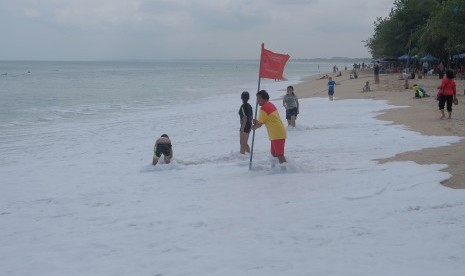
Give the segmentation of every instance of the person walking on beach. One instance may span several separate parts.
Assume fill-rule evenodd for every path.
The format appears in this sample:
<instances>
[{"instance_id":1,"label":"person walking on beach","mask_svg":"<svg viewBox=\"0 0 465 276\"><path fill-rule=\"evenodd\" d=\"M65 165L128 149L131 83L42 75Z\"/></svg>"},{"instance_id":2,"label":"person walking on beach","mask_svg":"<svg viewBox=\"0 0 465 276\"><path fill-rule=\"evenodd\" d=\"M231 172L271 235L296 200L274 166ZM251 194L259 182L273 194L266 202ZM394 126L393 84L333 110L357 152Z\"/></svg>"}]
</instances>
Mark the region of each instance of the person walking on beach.
<instances>
[{"instance_id":1,"label":"person walking on beach","mask_svg":"<svg viewBox=\"0 0 465 276\"><path fill-rule=\"evenodd\" d=\"M160 138L156 140L154 147L154 153L152 165L154 166L157 165L158 161L162 154L164 155L164 160L166 164L170 163L173 157L173 153L172 146L171 142L167 134L162 134Z\"/></svg>"},{"instance_id":2,"label":"person walking on beach","mask_svg":"<svg viewBox=\"0 0 465 276\"><path fill-rule=\"evenodd\" d=\"M243 154L246 152L250 153L250 147L248 144L249 134L251 130L252 126L253 112L252 106L248 102L250 96L249 92L245 91L241 93L241 98L243 103L239 110L239 114L241 126L240 129L240 153Z\"/></svg>"},{"instance_id":3,"label":"person walking on beach","mask_svg":"<svg viewBox=\"0 0 465 276\"><path fill-rule=\"evenodd\" d=\"M288 126L296 127L296 118L299 113L299 106L298 97L295 95L293 86L288 86L287 89L287 93L283 98L283 106L285 107L286 111L286 118L288 122Z\"/></svg>"},{"instance_id":4,"label":"person walking on beach","mask_svg":"<svg viewBox=\"0 0 465 276\"><path fill-rule=\"evenodd\" d=\"M329 100L332 101L333 101L334 89L334 85L335 87L336 82L332 80L332 77L329 77L328 86L328 92Z\"/></svg>"},{"instance_id":5,"label":"person walking on beach","mask_svg":"<svg viewBox=\"0 0 465 276\"><path fill-rule=\"evenodd\" d=\"M376 61L375 65L374 63L374 78L375 84L379 84L380 83L379 74L380 70L380 66L379 61Z\"/></svg>"},{"instance_id":6,"label":"person walking on beach","mask_svg":"<svg viewBox=\"0 0 465 276\"><path fill-rule=\"evenodd\" d=\"M282 164L286 162L284 154L285 141L287 137L285 128L280 117L277 109L273 103L269 102L269 94L264 90L262 90L257 93L257 102L260 106L260 110L258 120L253 119L253 129L255 130L259 128L264 124L266 126L269 138L271 142L271 155L278 158L279 163Z\"/></svg>"},{"instance_id":7,"label":"person walking on beach","mask_svg":"<svg viewBox=\"0 0 465 276\"><path fill-rule=\"evenodd\" d=\"M445 115L444 108L447 103L448 119L451 119L452 111L452 103L457 104L458 100L456 96L456 84L454 80L454 72L451 70L447 70L446 73L446 78L445 78L441 81L441 85L437 88L442 91L442 93L439 98L439 103L438 105L442 115L440 119L446 119Z\"/></svg>"}]
</instances>

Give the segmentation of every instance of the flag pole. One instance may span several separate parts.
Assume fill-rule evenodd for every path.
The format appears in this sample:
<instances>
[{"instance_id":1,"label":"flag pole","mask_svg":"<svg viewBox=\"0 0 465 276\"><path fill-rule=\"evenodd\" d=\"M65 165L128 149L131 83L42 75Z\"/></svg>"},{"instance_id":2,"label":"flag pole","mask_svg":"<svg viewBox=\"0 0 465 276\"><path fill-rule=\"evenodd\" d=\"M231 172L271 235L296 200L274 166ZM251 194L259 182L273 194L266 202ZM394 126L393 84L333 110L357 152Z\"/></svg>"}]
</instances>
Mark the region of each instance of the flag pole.
<instances>
[{"instance_id":1,"label":"flag pole","mask_svg":"<svg viewBox=\"0 0 465 276\"><path fill-rule=\"evenodd\" d=\"M258 79L257 94L260 90L261 75L260 77L260 75L262 63L262 55L264 47L264 43L262 43L261 46L260 62L259 67L259 75ZM249 168L249 172L252 168L253 152L254 147L255 129L253 129L252 141L251 148L250 157ZM254 119L255 120L257 119L258 107L258 101L256 100L255 110Z\"/></svg>"}]
</instances>

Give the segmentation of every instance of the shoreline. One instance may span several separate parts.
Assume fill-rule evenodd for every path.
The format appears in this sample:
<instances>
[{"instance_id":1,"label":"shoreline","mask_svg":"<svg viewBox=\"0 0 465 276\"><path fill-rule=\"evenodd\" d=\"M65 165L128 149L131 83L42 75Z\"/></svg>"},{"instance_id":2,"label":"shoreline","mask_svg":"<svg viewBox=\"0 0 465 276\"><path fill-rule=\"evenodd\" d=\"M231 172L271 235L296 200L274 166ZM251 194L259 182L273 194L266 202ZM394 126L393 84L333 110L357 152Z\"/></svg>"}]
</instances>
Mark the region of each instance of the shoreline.
<instances>
[{"instance_id":1,"label":"shoreline","mask_svg":"<svg viewBox=\"0 0 465 276\"><path fill-rule=\"evenodd\" d=\"M335 99L362 99L385 100L391 105L400 107L384 111L376 117L381 120L390 121L398 125L403 125L413 131L429 136L457 136L465 138L465 97L464 94L465 80L455 80L457 85L457 96L459 104L453 106L452 120L441 120L436 99L437 86L441 83L438 76L430 76L426 79L409 80L409 89L404 89L404 81L398 79L400 74L380 74L380 85L375 85L372 69L360 70L358 79L349 79L350 70L342 71L342 76L336 78L334 73L326 73L337 82L335 89ZM451 145L434 148L427 148L417 151L410 151L398 154L390 158L375 160L381 163L396 161L413 161L419 164L447 164L446 168L442 170L450 173L452 177L440 183L447 187L457 189L465 189L465 157L465 139ZM327 79L318 79L322 74L308 77L294 87L298 98L327 97ZM414 83L425 88L430 97L418 99L413 98L414 93L411 87ZM371 91L367 92L361 92L366 81L370 81Z\"/></svg>"}]
</instances>

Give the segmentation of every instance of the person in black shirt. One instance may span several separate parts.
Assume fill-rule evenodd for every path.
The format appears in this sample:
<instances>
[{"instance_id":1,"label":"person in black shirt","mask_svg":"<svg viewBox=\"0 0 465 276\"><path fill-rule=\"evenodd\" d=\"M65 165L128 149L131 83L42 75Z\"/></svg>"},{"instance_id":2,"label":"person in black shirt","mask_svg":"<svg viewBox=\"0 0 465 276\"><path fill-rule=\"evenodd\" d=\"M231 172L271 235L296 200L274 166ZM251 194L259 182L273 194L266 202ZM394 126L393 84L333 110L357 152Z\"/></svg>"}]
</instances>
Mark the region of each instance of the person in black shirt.
<instances>
[{"instance_id":1,"label":"person in black shirt","mask_svg":"<svg viewBox=\"0 0 465 276\"><path fill-rule=\"evenodd\" d=\"M243 103L240 108L238 113L239 113L241 127L240 128L240 153L244 155L246 151L250 153L250 147L248 144L249 134L252 128L253 111L252 107L248 102L250 96L248 92L244 91L241 95L241 100L242 98Z\"/></svg>"}]
</instances>

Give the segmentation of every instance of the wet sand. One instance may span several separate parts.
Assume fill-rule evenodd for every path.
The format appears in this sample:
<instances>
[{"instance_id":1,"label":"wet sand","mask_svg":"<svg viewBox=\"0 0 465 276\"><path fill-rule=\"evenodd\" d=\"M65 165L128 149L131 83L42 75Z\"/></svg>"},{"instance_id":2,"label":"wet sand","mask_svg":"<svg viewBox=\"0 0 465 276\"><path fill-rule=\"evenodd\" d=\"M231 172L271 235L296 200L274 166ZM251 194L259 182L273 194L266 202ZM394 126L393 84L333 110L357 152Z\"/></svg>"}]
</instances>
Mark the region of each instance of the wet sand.
<instances>
[{"instance_id":1,"label":"wet sand","mask_svg":"<svg viewBox=\"0 0 465 276\"><path fill-rule=\"evenodd\" d=\"M343 71L341 77L335 77L335 74L328 74L338 83L335 87L335 100L342 99L365 99L386 100L389 104L401 107L389 110L378 116L379 119L391 121L395 124L405 125L412 130L426 135L439 136L456 136L465 137L465 80L456 80L459 104L453 106L452 119L442 120L436 99L437 88L441 82L437 76L429 76L425 79L409 80L409 89L404 89L404 80L399 80L400 74L380 74L380 85L374 85L374 78L372 70L359 71L359 77L355 79L349 79L350 71ZM465 138L459 142L448 146L406 152L387 159L377 160L382 163L392 161L413 161L420 164L447 164L448 168L443 169L451 174L451 178L442 182L446 187L465 189ZM317 79L322 76L314 76L295 86L296 93L300 98L317 97L327 97L327 79ZM418 99L414 98L414 92L411 88L413 84L417 84L421 87L425 88L430 97ZM371 92L361 92L367 80L370 84Z\"/></svg>"}]
</instances>

